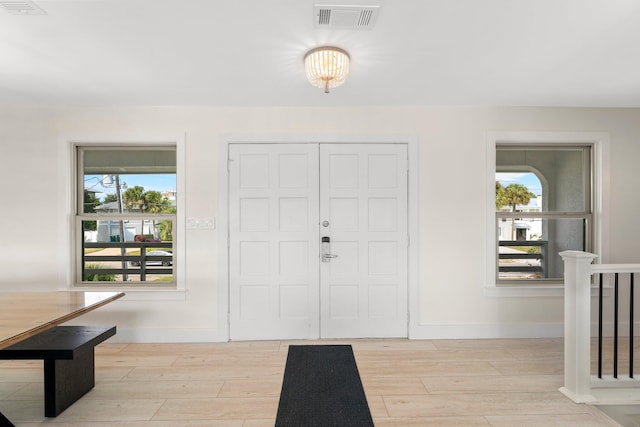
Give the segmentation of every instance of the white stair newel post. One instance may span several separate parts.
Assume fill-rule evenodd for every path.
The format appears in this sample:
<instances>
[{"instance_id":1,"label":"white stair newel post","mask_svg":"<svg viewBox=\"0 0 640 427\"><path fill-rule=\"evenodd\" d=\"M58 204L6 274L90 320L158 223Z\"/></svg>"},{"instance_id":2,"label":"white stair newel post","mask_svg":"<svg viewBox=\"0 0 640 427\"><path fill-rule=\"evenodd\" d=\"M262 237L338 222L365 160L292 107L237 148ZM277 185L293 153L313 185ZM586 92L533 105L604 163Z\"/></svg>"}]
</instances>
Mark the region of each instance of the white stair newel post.
<instances>
[{"instance_id":1,"label":"white stair newel post","mask_svg":"<svg viewBox=\"0 0 640 427\"><path fill-rule=\"evenodd\" d=\"M564 386L559 390L576 402L586 402L595 400L591 393L590 347L591 333L591 263L597 256L590 253L579 251L566 251L559 253L564 262Z\"/></svg>"}]
</instances>

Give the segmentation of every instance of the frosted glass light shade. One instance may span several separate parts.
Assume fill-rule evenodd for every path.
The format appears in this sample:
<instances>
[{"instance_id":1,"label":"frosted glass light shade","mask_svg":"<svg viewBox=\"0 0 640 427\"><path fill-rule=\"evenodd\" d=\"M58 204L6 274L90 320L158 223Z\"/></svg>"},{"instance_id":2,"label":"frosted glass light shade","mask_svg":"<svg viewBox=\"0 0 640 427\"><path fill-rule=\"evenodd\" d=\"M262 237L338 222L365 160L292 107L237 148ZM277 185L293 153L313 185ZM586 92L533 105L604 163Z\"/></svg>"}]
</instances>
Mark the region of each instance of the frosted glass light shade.
<instances>
[{"instance_id":1,"label":"frosted glass light shade","mask_svg":"<svg viewBox=\"0 0 640 427\"><path fill-rule=\"evenodd\" d=\"M347 52L339 48L333 47L318 47L308 52L305 56L304 60L307 78L312 85L320 88L324 88L325 93L329 93L329 89L339 86L343 84L349 72L350 58Z\"/></svg>"}]
</instances>

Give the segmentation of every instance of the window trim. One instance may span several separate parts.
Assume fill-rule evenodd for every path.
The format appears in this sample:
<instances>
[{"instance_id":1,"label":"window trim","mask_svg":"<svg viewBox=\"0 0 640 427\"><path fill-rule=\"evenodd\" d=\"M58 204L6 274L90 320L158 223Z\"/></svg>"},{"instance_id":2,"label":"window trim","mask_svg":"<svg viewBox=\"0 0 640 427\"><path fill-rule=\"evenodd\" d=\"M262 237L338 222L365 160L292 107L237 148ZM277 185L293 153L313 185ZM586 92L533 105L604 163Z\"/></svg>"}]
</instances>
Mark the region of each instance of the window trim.
<instances>
[{"instance_id":1,"label":"window trim","mask_svg":"<svg viewBox=\"0 0 640 427\"><path fill-rule=\"evenodd\" d=\"M608 256L608 181L602 178L608 176L609 166L609 133L603 132L488 132L486 136L486 229L485 274L484 294L488 296L500 296L509 297L520 296L529 297L552 296L564 296L564 287L562 283L553 285L531 282L520 284L496 284L496 271L497 267L496 256L497 235L495 201L496 150L498 144L503 145L525 146L529 144L565 145L572 144L590 145L592 149L592 179L591 183L592 195L592 250L600 256L599 261L604 263Z\"/></svg>"},{"instance_id":2,"label":"window trim","mask_svg":"<svg viewBox=\"0 0 640 427\"><path fill-rule=\"evenodd\" d=\"M553 144L532 142L525 144L516 145L499 142L496 146L496 154L501 151L512 152L529 152L565 152L569 151L580 152L582 159L582 180L583 188L587 190L584 194L583 210L574 212L558 210L548 211L549 194L548 196L549 184L545 176L537 168L527 165L517 166L513 165L496 167L496 175L501 172L521 172L527 168L529 172L534 173L541 183L543 192L543 210L539 212L516 212L496 211L496 224L501 219L510 219L515 222L518 218L539 218L545 220L583 219L585 228L584 242L586 251L591 252L593 240L593 208L592 201L593 191L592 187L593 181L593 144L587 143L575 143ZM527 279L502 279L496 274L496 286L519 286L530 284L545 286L562 284L562 278L555 277L551 278ZM496 270L499 270L499 246L494 247Z\"/></svg>"},{"instance_id":3,"label":"window trim","mask_svg":"<svg viewBox=\"0 0 640 427\"><path fill-rule=\"evenodd\" d=\"M67 273L68 289L80 291L110 291L115 288L127 290L127 299L144 300L184 300L186 288L185 271L185 234L186 230L185 209L185 142L184 135L178 137L166 138L150 138L140 141L123 139L116 142L112 140L98 141L90 141L79 138L68 142L71 175L70 179L69 224L69 269ZM78 184L82 173L79 169L78 151L80 147L101 148L133 148L137 147L147 149L170 147L174 147L176 152L176 189L178 196L176 202L177 213L173 217L175 227L174 246L174 282L157 286L141 285L137 282L130 285L125 282L117 282L112 285L108 284L89 285L85 282L78 281L81 241L78 235L78 221L86 219L86 214L78 210L82 204L84 193ZM154 215L146 214L145 219Z\"/></svg>"}]
</instances>

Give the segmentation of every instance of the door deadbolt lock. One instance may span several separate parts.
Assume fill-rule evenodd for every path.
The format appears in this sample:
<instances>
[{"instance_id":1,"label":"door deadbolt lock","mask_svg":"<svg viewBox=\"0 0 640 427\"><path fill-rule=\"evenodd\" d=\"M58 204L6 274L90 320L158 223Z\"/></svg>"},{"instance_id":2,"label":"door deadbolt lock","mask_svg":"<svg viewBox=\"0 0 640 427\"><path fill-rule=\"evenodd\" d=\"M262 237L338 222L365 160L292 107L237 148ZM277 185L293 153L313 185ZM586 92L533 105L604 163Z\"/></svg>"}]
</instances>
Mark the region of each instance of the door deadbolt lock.
<instances>
[{"instance_id":1,"label":"door deadbolt lock","mask_svg":"<svg viewBox=\"0 0 640 427\"><path fill-rule=\"evenodd\" d=\"M324 263L329 263L332 258L336 258L339 256L330 253L330 237L326 236L324 236L321 240L322 251L321 252L321 261Z\"/></svg>"},{"instance_id":2,"label":"door deadbolt lock","mask_svg":"<svg viewBox=\"0 0 640 427\"><path fill-rule=\"evenodd\" d=\"M322 226L324 227L328 227L330 225L329 221L325 220L322 222Z\"/></svg>"}]
</instances>

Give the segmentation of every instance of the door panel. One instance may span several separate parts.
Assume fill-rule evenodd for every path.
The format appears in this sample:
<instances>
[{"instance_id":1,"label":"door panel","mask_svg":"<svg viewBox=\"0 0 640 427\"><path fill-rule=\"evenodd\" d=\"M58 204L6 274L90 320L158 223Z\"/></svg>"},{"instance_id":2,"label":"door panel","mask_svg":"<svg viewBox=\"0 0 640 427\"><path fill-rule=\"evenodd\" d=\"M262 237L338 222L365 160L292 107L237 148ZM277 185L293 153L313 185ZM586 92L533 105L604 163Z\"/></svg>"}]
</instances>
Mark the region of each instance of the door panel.
<instances>
[{"instance_id":1,"label":"door panel","mask_svg":"<svg viewBox=\"0 0 640 427\"><path fill-rule=\"evenodd\" d=\"M319 338L318 292L319 281L318 266L318 145L298 144L231 144L229 154L229 214L230 328L230 335L233 340Z\"/></svg>"},{"instance_id":2,"label":"door panel","mask_svg":"<svg viewBox=\"0 0 640 427\"><path fill-rule=\"evenodd\" d=\"M328 226L320 226L321 237L331 237L331 254L338 256L321 265L321 313L320 320L322 337L329 338L356 337L407 337L407 157L406 144L323 144L320 148L320 222L328 221Z\"/></svg>"},{"instance_id":3,"label":"door panel","mask_svg":"<svg viewBox=\"0 0 640 427\"><path fill-rule=\"evenodd\" d=\"M407 337L407 153L405 144L231 144L229 151L229 209L230 333L233 340L362 337ZM338 257L321 259L321 237L329 238L328 251Z\"/></svg>"}]
</instances>

